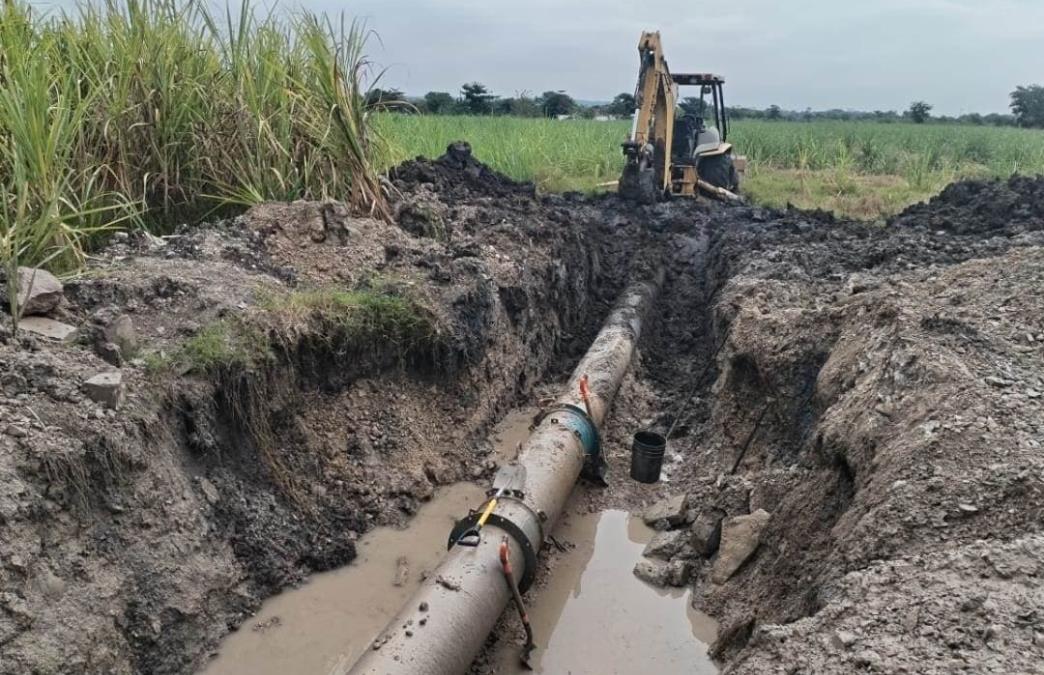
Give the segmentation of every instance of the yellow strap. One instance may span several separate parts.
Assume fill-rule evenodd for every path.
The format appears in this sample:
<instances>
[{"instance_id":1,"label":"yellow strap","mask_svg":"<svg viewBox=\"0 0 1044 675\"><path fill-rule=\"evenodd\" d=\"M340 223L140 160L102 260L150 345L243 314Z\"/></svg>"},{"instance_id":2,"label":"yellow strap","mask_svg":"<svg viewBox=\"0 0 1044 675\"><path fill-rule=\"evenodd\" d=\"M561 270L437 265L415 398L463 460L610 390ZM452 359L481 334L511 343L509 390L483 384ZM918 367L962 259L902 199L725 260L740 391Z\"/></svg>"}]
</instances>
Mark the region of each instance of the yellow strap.
<instances>
[{"instance_id":1,"label":"yellow strap","mask_svg":"<svg viewBox=\"0 0 1044 675\"><path fill-rule=\"evenodd\" d=\"M495 508L497 503L497 499L493 497L489 502L486 508L483 512L478 521L478 526L480 527L484 526L485 523Z\"/></svg>"}]
</instances>

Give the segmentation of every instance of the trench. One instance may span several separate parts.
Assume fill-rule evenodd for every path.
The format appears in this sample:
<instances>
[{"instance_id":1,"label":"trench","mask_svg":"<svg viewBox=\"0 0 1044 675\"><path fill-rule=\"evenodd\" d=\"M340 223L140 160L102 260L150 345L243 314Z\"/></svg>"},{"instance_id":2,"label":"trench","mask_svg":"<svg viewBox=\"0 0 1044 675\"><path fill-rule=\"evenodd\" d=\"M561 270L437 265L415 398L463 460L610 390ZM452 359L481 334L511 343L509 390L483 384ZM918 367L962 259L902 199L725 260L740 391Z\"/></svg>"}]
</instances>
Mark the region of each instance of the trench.
<instances>
[{"instance_id":1,"label":"trench","mask_svg":"<svg viewBox=\"0 0 1044 675\"><path fill-rule=\"evenodd\" d=\"M539 645L531 661L536 672L637 672L647 668L662 673L717 673L717 666L707 652L717 633L717 622L695 608L690 588L657 588L636 577L632 571L655 532L634 515L636 496L652 494L635 490L621 465L626 448L606 443L606 454L613 466L612 488L600 489L577 486L550 538L562 549L545 545L536 586L525 595ZM294 672L345 673L373 645L387 624L433 569L445 550L446 535L455 520L484 501L484 489L466 482L441 487L402 529L376 528L356 541L357 558L344 567L311 577L302 585L267 600L259 611L220 644L215 657L203 671L209 675L231 675ZM493 633L497 644L485 648L471 669L487 667L498 673L525 672L518 659L520 643L513 639L518 627L510 607ZM509 412L492 430L490 439L498 465L511 461L530 433L537 407L522 407ZM645 380L664 378L656 352L653 368L630 367L645 386L661 387ZM630 424L631 400L610 410L606 424ZM702 304L687 285L654 304L656 310L680 295L697 304ZM664 483L683 458L673 444L664 471ZM657 323L640 345L664 340L664 327ZM675 349L686 347L670 334L665 339ZM673 309L670 314L688 313L691 308ZM623 412L623 423L614 419L615 412Z\"/></svg>"},{"instance_id":2,"label":"trench","mask_svg":"<svg viewBox=\"0 0 1044 675\"><path fill-rule=\"evenodd\" d=\"M578 486L552 536L562 550L552 548L540 571L542 580L527 596L532 625L541 644L533 654L531 671L522 667L509 619L495 649L481 656L499 673L634 672L649 668L658 673L708 675L718 672L707 651L717 632L717 622L694 608L689 589L654 587L635 577L632 568L655 533L638 517L621 508L590 512L585 505L595 488ZM220 644L209 664L201 671L207 675L279 675L287 672L345 674L445 554L446 535L456 520L485 499L485 490L475 483L462 482L444 486L402 528L380 527L365 534L357 541L357 558L344 567L315 575L299 586L269 598L253 616ZM510 462L531 431L537 408L529 406L512 410L494 426L489 437L498 463Z\"/></svg>"}]
</instances>

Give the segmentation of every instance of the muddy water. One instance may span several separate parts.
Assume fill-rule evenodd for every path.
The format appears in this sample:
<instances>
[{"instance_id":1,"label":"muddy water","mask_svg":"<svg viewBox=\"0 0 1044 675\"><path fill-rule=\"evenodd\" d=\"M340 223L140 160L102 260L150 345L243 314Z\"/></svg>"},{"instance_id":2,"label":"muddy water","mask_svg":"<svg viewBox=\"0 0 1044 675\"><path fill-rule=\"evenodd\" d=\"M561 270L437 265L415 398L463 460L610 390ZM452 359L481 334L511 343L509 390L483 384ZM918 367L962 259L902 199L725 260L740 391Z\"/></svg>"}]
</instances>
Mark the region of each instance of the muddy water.
<instances>
[{"instance_id":1,"label":"muddy water","mask_svg":"<svg viewBox=\"0 0 1044 675\"><path fill-rule=\"evenodd\" d=\"M348 566L312 577L307 584L269 599L252 619L223 641L217 657L202 671L208 675L242 675L329 674L345 672L419 586L422 572L433 569L445 553L447 537L454 522L484 500L484 488L469 482L440 488L431 501L423 505L405 529L378 528L362 537L357 544L358 557ZM536 409L524 408L509 413L492 431L493 457L501 464L516 457L518 445L526 439Z\"/></svg>"},{"instance_id":2,"label":"muddy water","mask_svg":"<svg viewBox=\"0 0 1044 675\"><path fill-rule=\"evenodd\" d=\"M716 630L713 621L690 608L687 591L654 589L635 578L631 570L653 533L642 522L622 511L566 516L555 530L556 537L575 546L557 557L544 585L529 593L530 612L539 646L532 663L540 673L634 673L638 672L704 674L717 672L705 651ZM430 502L424 504L405 529L379 528L363 536L357 544L358 556L349 566L313 577L307 584L271 598L253 618L223 642L218 655L203 672L207 675L282 675L288 673L339 675L345 673L421 583L423 572L434 569L444 554L447 534L454 521L484 500L484 488L469 482L441 488ZM527 438L534 409L520 409L506 416L491 435L495 458L501 464L514 458L519 444ZM494 657L498 673L523 673L517 666L518 645L507 638Z\"/></svg>"},{"instance_id":3,"label":"muddy water","mask_svg":"<svg viewBox=\"0 0 1044 675\"><path fill-rule=\"evenodd\" d=\"M456 519L481 502L485 491L476 484L462 483L440 489L432 501L421 507L406 529L378 528L358 541L358 557L348 566L312 577L307 584L271 598L252 619L221 643L219 654L204 671L208 675L282 675L290 673L344 673L420 584L422 571L434 569L445 552L447 533Z\"/></svg>"},{"instance_id":4,"label":"muddy water","mask_svg":"<svg viewBox=\"0 0 1044 675\"><path fill-rule=\"evenodd\" d=\"M635 578L631 570L654 533L639 520L622 511L607 511L599 513L567 516L554 532L557 539L571 543L576 547L557 557L544 585L529 592L528 609L538 647L530 659L535 672L551 674L582 673L619 674L643 673L699 675L717 673L717 668L707 655L707 646L716 638L716 622L691 607L688 589L656 589ZM521 641L504 640L494 658L497 673L526 673L518 664Z\"/></svg>"}]
</instances>

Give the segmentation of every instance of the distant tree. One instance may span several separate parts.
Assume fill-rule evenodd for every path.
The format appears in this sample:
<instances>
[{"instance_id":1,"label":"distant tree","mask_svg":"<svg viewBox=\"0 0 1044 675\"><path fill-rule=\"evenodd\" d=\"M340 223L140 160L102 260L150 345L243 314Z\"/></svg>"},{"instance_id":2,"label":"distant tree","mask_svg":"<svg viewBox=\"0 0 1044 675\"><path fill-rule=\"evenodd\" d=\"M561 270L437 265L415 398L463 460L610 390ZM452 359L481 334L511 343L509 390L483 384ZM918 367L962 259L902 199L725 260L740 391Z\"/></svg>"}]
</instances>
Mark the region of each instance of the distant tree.
<instances>
[{"instance_id":1,"label":"distant tree","mask_svg":"<svg viewBox=\"0 0 1044 675\"><path fill-rule=\"evenodd\" d=\"M1015 91L1011 93L1011 109L1019 126L1026 127L1044 127L1044 86L1038 85L1031 85L1027 86L1018 86Z\"/></svg>"},{"instance_id":2,"label":"distant tree","mask_svg":"<svg viewBox=\"0 0 1044 675\"><path fill-rule=\"evenodd\" d=\"M913 123L922 124L928 121L931 117L930 113L934 106L923 101L917 101L911 104L906 114Z\"/></svg>"},{"instance_id":3,"label":"distant tree","mask_svg":"<svg viewBox=\"0 0 1044 675\"><path fill-rule=\"evenodd\" d=\"M610 104L606 108L605 112L608 114L623 117L628 117L632 115L636 107L636 101L634 96L629 93L621 93L616 95Z\"/></svg>"},{"instance_id":4,"label":"distant tree","mask_svg":"<svg viewBox=\"0 0 1044 675\"><path fill-rule=\"evenodd\" d=\"M424 103L427 112L431 114L452 114L455 110L456 102L452 95L447 92L441 92L431 91L424 95Z\"/></svg>"},{"instance_id":5,"label":"distant tree","mask_svg":"<svg viewBox=\"0 0 1044 675\"><path fill-rule=\"evenodd\" d=\"M538 100L544 116L553 118L562 115L569 115L576 111L577 107L575 100L563 91L547 91L542 94Z\"/></svg>"},{"instance_id":6,"label":"distant tree","mask_svg":"<svg viewBox=\"0 0 1044 675\"><path fill-rule=\"evenodd\" d=\"M366 107L371 108L391 110L410 108L411 106L406 99L405 95L401 90L395 89L388 89L374 88L367 92L365 100Z\"/></svg>"},{"instance_id":7,"label":"distant tree","mask_svg":"<svg viewBox=\"0 0 1044 675\"><path fill-rule=\"evenodd\" d=\"M973 125L980 126L984 124L984 119L982 115L978 113L971 113L960 116L959 122Z\"/></svg>"},{"instance_id":8,"label":"distant tree","mask_svg":"<svg viewBox=\"0 0 1044 675\"><path fill-rule=\"evenodd\" d=\"M706 112L707 104L705 100L698 97L686 97L681 100L680 105L681 108L684 113L694 115L698 117L704 117Z\"/></svg>"},{"instance_id":9,"label":"distant tree","mask_svg":"<svg viewBox=\"0 0 1044 675\"><path fill-rule=\"evenodd\" d=\"M518 117L539 117L543 115L542 109L538 100L532 97L526 91L516 92L515 97L503 98L498 99L494 102L493 109L494 114L501 115L506 115Z\"/></svg>"},{"instance_id":10,"label":"distant tree","mask_svg":"<svg viewBox=\"0 0 1044 675\"><path fill-rule=\"evenodd\" d=\"M782 111L780 106L773 104L766 109L765 113L765 117L770 120L778 120L782 118Z\"/></svg>"},{"instance_id":11,"label":"distant tree","mask_svg":"<svg viewBox=\"0 0 1044 675\"><path fill-rule=\"evenodd\" d=\"M1017 118L1013 115L994 113L990 113L982 117L985 123L992 126L1013 126L1017 124Z\"/></svg>"},{"instance_id":12,"label":"distant tree","mask_svg":"<svg viewBox=\"0 0 1044 675\"><path fill-rule=\"evenodd\" d=\"M475 115L482 115L491 114L493 107L493 102L496 96L489 91L485 86L477 82L464 84L461 88L461 102L464 113Z\"/></svg>"}]
</instances>

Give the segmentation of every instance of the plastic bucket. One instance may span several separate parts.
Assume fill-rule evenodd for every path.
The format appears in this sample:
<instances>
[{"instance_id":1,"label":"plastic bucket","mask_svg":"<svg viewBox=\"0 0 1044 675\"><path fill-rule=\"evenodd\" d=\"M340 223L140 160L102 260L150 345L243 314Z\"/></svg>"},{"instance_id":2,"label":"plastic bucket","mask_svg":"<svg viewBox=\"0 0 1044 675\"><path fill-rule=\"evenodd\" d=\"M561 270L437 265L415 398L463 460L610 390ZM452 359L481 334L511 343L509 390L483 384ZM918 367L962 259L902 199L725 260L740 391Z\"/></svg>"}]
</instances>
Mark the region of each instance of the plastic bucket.
<instances>
[{"instance_id":1,"label":"plastic bucket","mask_svg":"<svg viewBox=\"0 0 1044 675\"><path fill-rule=\"evenodd\" d=\"M659 481L662 464L666 446L666 440L664 436L651 431L643 430L634 434L632 445L631 467L630 474L631 478L639 482L651 484Z\"/></svg>"}]
</instances>

